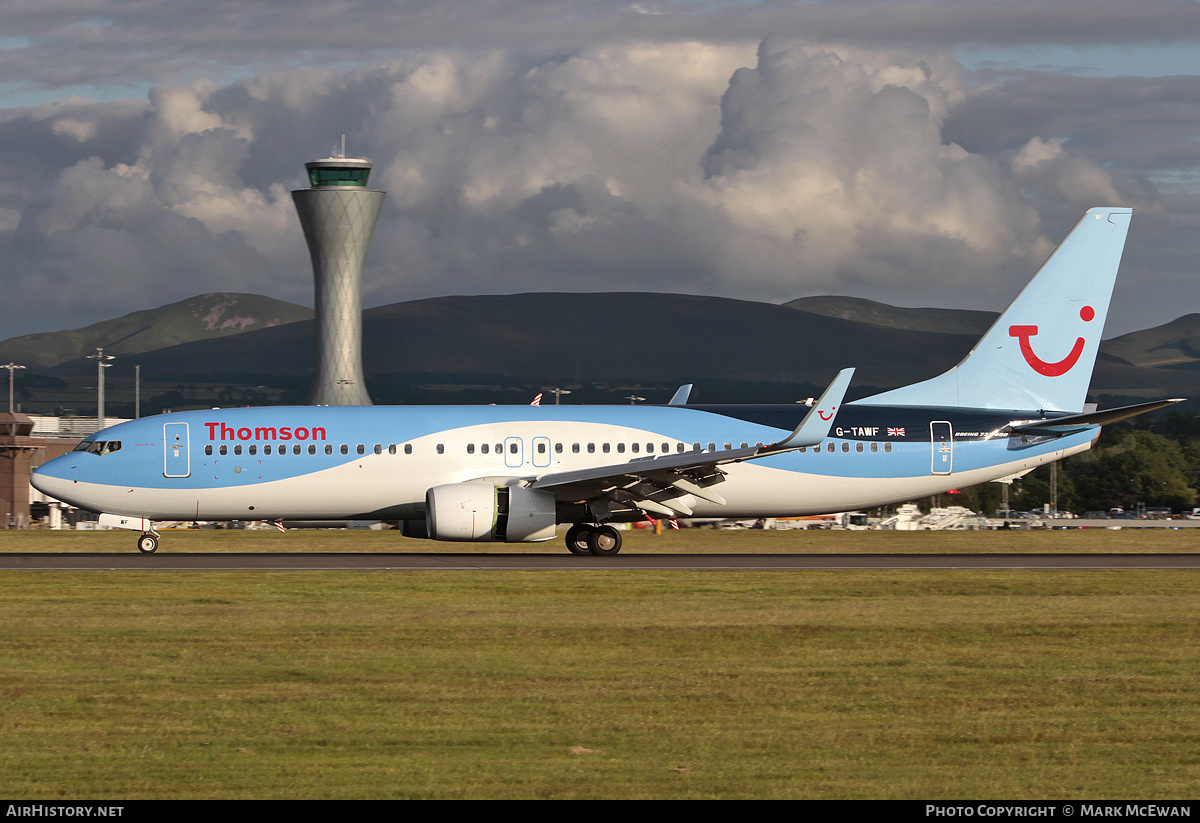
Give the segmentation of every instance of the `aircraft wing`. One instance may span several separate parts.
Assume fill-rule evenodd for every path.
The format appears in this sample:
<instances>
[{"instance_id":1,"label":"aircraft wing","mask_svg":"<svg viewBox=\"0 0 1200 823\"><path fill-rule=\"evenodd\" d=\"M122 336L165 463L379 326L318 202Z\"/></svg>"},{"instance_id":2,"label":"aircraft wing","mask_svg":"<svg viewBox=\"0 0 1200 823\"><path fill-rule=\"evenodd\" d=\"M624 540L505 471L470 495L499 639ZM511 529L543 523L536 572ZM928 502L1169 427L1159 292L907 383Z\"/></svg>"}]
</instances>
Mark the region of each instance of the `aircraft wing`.
<instances>
[{"instance_id":1,"label":"aircraft wing","mask_svg":"<svg viewBox=\"0 0 1200 823\"><path fill-rule=\"evenodd\" d=\"M750 460L818 444L825 439L848 386L854 369L841 371L788 438L771 444L744 448L709 451L695 450L679 454L640 458L627 462L539 476L530 483L531 488L553 490L563 499L589 501L603 498L620 506L639 509L667 516L692 515L692 510L678 499L689 494L719 505L725 505L725 499L709 487L724 481L725 474L720 467L725 464Z\"/></svg>"}]
</instances>

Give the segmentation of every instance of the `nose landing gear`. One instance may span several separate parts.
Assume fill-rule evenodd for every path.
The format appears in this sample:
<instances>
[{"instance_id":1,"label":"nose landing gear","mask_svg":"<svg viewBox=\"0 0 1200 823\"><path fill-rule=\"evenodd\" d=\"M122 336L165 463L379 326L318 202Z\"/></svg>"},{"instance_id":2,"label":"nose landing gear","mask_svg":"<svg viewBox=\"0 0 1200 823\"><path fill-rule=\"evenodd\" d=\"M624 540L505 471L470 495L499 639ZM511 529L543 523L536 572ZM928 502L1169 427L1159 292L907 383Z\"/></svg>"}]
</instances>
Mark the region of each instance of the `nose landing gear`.
<instances>
[{"instance_id":1,"label":"nose landing gear","mask_svg":"<svg viewBox=\"0 0 1200 823\"><path fill-rule=\"evenodd\" d=\"M157 534L147 532L140 535L137 542L138 550L144 554L151 554L157 551L159 539Z\"/></svg>"}]
</instances>

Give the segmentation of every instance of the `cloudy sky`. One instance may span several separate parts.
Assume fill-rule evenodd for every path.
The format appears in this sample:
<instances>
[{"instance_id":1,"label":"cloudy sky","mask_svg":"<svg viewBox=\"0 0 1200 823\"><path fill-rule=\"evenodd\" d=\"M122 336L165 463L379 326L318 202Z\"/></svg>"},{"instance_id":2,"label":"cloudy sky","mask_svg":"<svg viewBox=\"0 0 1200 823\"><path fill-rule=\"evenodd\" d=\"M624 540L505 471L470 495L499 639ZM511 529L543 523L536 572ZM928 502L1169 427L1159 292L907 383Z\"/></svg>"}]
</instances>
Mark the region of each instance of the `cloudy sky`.
<instances>
[{"instance_id":1,"label":"cloudy sky","mask_svg":"<svg viewBox=\"0 0 1200 823\"><path fill-rule=\"evenodd\" d=\"M367 306L436 295L561 291L643 291L718 295L776 302L813 294L849 294L901 305L1000 309L1089 206L1120 204L1137 209L1108 331L1110 335L1165 322L1200 308L1200 4L1170 0L919 0L811 2L756 0L0 0L0 337L78 326L210 291L247 291L312 305L311 265L289 192L305 185L303 162L330 154L344 132L349 153L375 161L372 185L389 192L364 274Z\"/></svg>"}]
</instances>

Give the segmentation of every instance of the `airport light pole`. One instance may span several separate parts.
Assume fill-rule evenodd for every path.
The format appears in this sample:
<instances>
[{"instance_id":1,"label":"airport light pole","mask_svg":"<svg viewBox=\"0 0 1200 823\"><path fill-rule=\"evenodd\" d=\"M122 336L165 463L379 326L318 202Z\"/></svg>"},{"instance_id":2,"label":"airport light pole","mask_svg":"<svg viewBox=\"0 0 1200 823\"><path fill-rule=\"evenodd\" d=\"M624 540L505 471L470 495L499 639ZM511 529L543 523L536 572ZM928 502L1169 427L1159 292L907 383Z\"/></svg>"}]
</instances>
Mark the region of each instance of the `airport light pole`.
<instances>
[{"instance_id":1,"label":"airport light pole","mask_svg":"<svg viewBox=\"0 0 1200 823\"><path fill-rule=\"evenodd\" d=\"M560 396L563 395L569 394L572 392L569 390L562 389L558 387L548 390L555 395L555 404L556 406L560 404Z\"/></svg>"},{"instance_id":2,"label":"airport light pole","mask_svg":"<svg viewBox=\"0 0 1200 823\"><path fill-rule=\"evenodd\" d=\"M14 414L14 374L16 370L26 369L26 366L16 364L12 362L0 366L0 368L7 369L9 373L8 384L8 410L9 414Z\"/></svg>"},{"instance_id":3,"label":"airport light pole","mask_svg":"<svg viewBox=\"0 0 1200 823\"><path fill-rule=\"evenodd\" d=\"M97 413L98 431L105 428L105 386L104 369L111 367L111 363L106 361L116 360L115 356L103 354L103 347L97 347L96 354L86 356L90 359L97 361L98 379L98 406Z\"/></svg>"},{"instance_id":4,"label":"airport light pole","mask_svg":"<svg viewBox=\"0 0 1200 823\"><path fill-rule=\"evenodd\" d=\"M635 395L631 395L624 398L630 400L631 405L635 405L638 401L643 401L647 398Z\"/></svg>"}]
</instances>

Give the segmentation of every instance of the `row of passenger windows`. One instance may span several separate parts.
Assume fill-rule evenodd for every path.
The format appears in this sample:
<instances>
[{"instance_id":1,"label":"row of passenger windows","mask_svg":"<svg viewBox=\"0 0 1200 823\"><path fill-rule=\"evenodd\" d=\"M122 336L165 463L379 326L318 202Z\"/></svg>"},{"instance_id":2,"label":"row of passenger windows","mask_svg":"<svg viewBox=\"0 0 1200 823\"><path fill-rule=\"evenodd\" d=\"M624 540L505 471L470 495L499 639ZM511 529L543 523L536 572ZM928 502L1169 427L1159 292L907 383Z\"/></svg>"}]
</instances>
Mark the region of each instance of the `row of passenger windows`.
<instances>
[{"instance_id":1,"label":"row of passenger windows","mask_svg":"<svg viewBox=\"0 0 1200 823\"><path fill-rule=\"evenodd\" d=\"M605 454L613 452L613 444L606 443L572 443L569 448L572 454L601 452ZM218 454L240 456L244 453L252 456L258 454L258 446L254 444L244 447L240 443L231 446L221 445L215 449ZM370 451L378 456L386 450L388 454L412 454L412 445L374 444ZM310 455L318 455L318 446L310 443L306 448L299 444L290 445L290 454L300 455L306 452ZM285 455L289 453L289 446L280 444L277 448L267 444L262 447L262 455ZM479 454L503 454L504 444L491 444L478 444ZM533 443L536 454L547 454L548 441L540 438ZM642 453L643 443L628 443L628 451L635 454ZM507 444L510 454L520 454L520 444L514 441ZM648 442L643 445L646 454L656 454L656 443ZM351 446L342 443L336 450L340 455L349 455ZM354 448L357 455L365 455L369 447L358 443ZM564 454L565 443L553 443L554 454ZM627 443L615 443L615 453L626 454ZM325 444L322 451L326 455L332 455L336 452L333 444ZM871 453L880 451L880 443L872 441L867 444ZM670 454L670 443L663 442L657 453ZM860 454L865 450L864 441L855 441L854 450ZM685 443L676 443L675 452L684 453L689 450ZM475 455L477 446L469 442L465 448L467 454ZM841 451L848 453L851 449L849 441L841 441ZM825 448L829 454L837 450L834 442L828 442ZM884 441L882 450L887 453L892 452L892 443ZM214 446L205 445L204 455L214 455ZM718 445L714 442L708 442L707 451L718 451ZM703 451L702 443L693 443L690 451ZM445 444L436 444L437 454L445 454ZM723 450L731 450L735 447L730 441L723 444ZM811 448L815 455L822 451L821 445ZM120 448L120 441L110 441L115 450ZM741 442L739 448L749 448L748 442ZM88 446L102 446L109 445L92 443ZM799 452L809 451L806 447L800 447ZM759 441L754 447L763 447Z\"/></svg>"},{"instance_id":2,"label":"row of passenger windows","mask_svg":"<svg viewBox=\"0 0 1200 823\"><path fill-rule=\"evenodd\" d=\"M870 452L875 453L880 452L880 444L876 441L872 441L868 444ZM863 441L855 441L855 446L854 450L859 453L863 453L865 449ZM847 453L851 451L850 445L850 441L841 441L841 451ZM882 451L886 453L891 453L893 449L891 442L884 442ZM834 442L828 442L826 445L826 451L833 454L836 451ZM821 446L812 447L813 454L819 454L821 451ZM802 447L797 450L804 453L809 449Z\"/></svg>"},{"instance_id":3,"label":"row of passenger windows","mask_svg":"<svg viewBox=\"0 0 1200 823\"><path fill-rule=\"evenodd\" d=\"M258 455L258 446L253 444L246 447L244 452L241 443L233 446L221 445L215 451L220 455L240 455L244 453L250 455ZM381 454L386 450L390 454L395 455L402 449L404 454L412 454L412 444L404 444L402 448L396 444L383 445L375 444L372 448L373 454ZM306 448L298 444L293 444L290 448L290 454L299 455L306 452L310 455L318 455L318 445L310 444ZM262 446L262 455L285 455L289 453L289 446L280 444L275 450L271 444ZM350 446L342 443L337 451L342 455L350 455ZM332 456L335 452L333 444L324 444L323 453ZM355 454L366 455L368 446L361 444L357 444ZM206 445L204 451L205 455L214 455L214 446ZM438 452L441 453L441 445Z\"/></svg>"}]
</instances>

